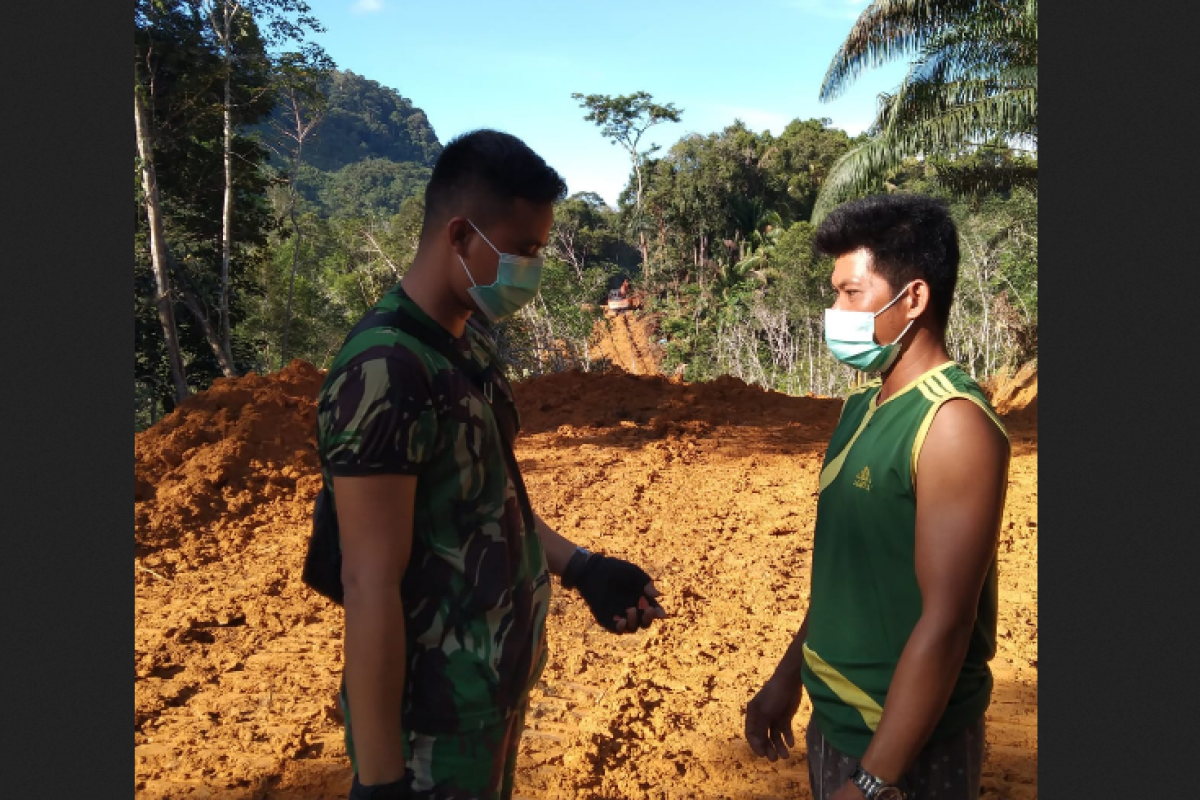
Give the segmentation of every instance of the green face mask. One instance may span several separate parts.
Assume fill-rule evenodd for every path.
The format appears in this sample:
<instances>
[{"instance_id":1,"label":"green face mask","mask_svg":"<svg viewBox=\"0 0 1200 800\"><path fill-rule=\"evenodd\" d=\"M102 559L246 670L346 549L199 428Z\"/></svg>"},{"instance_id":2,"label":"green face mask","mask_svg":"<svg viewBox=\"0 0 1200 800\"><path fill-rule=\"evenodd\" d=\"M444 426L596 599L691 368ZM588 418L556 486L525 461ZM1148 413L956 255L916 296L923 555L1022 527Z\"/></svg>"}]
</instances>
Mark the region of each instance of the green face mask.
<instances>
[{"instance_id":1,"label":"green face mask","mask_svg":"<svg viewBox=\"0 0 1200 800\"><path fill-rule=\"evenodd\" d=\"M863 372L874 372L886 370L895 360L899 353L899 343L907 333L915 319L911 321L892 344L882 345L875 342L875 318L893 305L912 284L910 282L890 302L877 312L835 310L830 308L825 311L825 337L827 345L836 359Z\"/></svg>"},{"instance_id":2,"label":"green face mask","mask_svg":"<svg viewBox=\"0 0 1200 800\"><path fill-rule=\"evenodd\" d=\"M463 258L458 256L473 285L467 292L492 323L509 316L531 301L536 295L539 287L544 261L542 257L533 258L501 253L468 218L469 224L499 256L496 282L486 286L478 286Z\"/></svg>"}]
</instances>

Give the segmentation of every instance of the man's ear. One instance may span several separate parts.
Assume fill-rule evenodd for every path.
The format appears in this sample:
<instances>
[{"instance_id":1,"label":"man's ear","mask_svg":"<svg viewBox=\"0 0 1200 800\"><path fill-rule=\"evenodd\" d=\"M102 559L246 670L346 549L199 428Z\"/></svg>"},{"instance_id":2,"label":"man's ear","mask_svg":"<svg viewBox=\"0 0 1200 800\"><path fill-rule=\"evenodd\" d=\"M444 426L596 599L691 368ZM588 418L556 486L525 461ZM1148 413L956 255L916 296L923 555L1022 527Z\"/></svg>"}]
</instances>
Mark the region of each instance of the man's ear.
<instances>
[{"instance_id":1,"label":"man's ear","mask_svg":"<svg viewBox=\"0 0 1200 800\"><path fill-rule=\"evenodd\" d=\"M908 297L909 309L906 315L906 319L916 319L926 312L930 304L930 288L927 282L921 279L917 279L910 284L906 293Z\"/></svg>"},{"instance_id":2,"label":"man's ear","mask_svg":"<svg viewBox=\"0 0 1200 800\"><path fill-rule=\"evenodd\" d=\"M466 217L456 216L448 220L443 229L451 248L460 256L465 257L470 236L475 232Z\"/></svg>"}]
</instances>

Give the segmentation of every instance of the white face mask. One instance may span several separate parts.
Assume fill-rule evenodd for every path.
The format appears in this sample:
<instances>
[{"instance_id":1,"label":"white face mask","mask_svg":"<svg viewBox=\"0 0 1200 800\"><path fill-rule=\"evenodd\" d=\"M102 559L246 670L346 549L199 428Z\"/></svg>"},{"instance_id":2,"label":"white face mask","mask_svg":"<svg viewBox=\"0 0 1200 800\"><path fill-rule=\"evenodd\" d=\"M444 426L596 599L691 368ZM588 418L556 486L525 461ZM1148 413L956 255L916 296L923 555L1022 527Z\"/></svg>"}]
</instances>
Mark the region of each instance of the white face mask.
<instances>
[{"instance_id":1,"label":"white face mask","mask_svg":"<svg viewBox=\"0 0 1200 800\"><path fill-rule=\"evenodd\" d=\"M875 318L896 303L913 283L909 282L888 304L876 312L827 309L825 313L825 337L827 345L836 359L857 369L867 372L883 371L889 368L899 354L899 343L907 333L916 319L911 320L894 342L886 345L877 344L875 340Z\"/></svg>"}]
</instances>

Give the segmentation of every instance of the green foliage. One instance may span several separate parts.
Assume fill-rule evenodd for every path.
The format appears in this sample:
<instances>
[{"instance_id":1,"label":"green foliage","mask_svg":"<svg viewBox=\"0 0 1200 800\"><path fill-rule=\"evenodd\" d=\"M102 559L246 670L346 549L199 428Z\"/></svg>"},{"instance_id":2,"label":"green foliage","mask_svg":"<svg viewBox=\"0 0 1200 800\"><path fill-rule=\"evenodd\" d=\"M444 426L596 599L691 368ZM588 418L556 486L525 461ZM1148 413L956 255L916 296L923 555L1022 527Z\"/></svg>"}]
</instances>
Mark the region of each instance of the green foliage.
<instances>
[{"instance_id":1,"label":"green foliage","mask_svg":"<svg viewBox=\"0 0 1200 800\"><path fill-rule=\"evenodd\" d=\"M306 162L318 171L333 173L366 159L380 159L432 168L442 148L424 112L396 91L349 71L335 70L320 87L328 99L328 108L320 129L306 156Z\"/></svg>"},{"instance_id":2,"label":"green foliage","mask_svg":"<svg viewBox=\"0 0 1200 800\"><path fill-rule=\"evenodd\" d=\"M556 206L548 250L559 260L572 266L582 281L583 270L598 262L631 265L637 262L637 253L622 237L620 215L607 206L599 196L591 192L581 192L573 195Z\"/></svg>"},{"instance_id":3,"label":"green foliage","mask_svg":"<svg viewBox=\"0 0 1200 800\"><path fill-rule=\"evenodd\" d=\"M904 103L984 102L998 95L969 95L977 63L1016 64L1027 29L970 11L979 3L879 0L867 12L887 36L856 26L827 83L831 93L876 60L903 52L918 56L905 88L887 98L872 135L852 138L825 119L794 120L777 135L753 132L737 119L718 133L685 135L662 153L639 144L649 126L679 119L680 111L641 92L626 96L574 95L605 136L631 153L628 183L613 209L592 192L578 192L556 206L540 293L521 313L495 326L501 351L518 377L572 368L605 370L589 346L610 289L629 279L655 320L665 345L664 371L697 381L727 375L793 394L839 394L857 376L831 358L823 342L823 312L833 301L830 260L812 252L818 206L845 188L847 164L866 170L878 191L919 191L949 198L962 238L963 264L948 334L953 355L979 376L1037 355L1037 159L1011 147L1004 130L962 145L948 116L934 138L903 140L904 126L934 126ZM318 48L266 48L276 29L261 33L253 16L238 22L238 49L248 57L233 62L235 190L231 307L237 368L274 371L288 356L326 367L352 324L405 274L417 251L424 209L424 188L441 147L422 111L396 92L352 73L335 70ZM191 387L202 389L220 372L203 320L214 318L218 300L222 185L222 53L190 0L142 0L134 6L137 55L157 134L156 157L181 350ZM156 315L142 188L135 180L135 428L144 427L174 406L161 325ZM313 125L301 146L287 131L298 110ZM927 156L919 160L897 142L920 142ZM998 32L995 46L976 41L984 30ZM1036 7L1033 3L1033 58L1036 65ZM947 91L953 81L965 82L952 99Z\"/></svg>"},{"instance_id":4,"label":"green foliage","mask_svg":"<svg viewBox=\"0 0 1200 800\"><path fill-rule=\"evenodd\" d=\"M907 77L895 93L882 95L870 139L845 155L835 166L819 198L813 221L818 221L838 202L878 190L905 158L923 154L950 162L996 142L1036 148L1038 130L1037 97L1037 1L1027 0L879 0L865 9L832 61L820 93L823 101L837 96L863 69L897 58L912 57ZM943 168L946 186L960 192L976 193L1036 184L1036 158L1025 158L1018 162L978 159L967 168Z\"/></svg>"},{"instance_id":5,"label":"green foliage","mask_svg":"<svg viewBox=\"0 0 1200 800\"><path fill-rule=\"evenodd\" d=\"M174 314L188 382L193 390L205 388L221 372L200 317L215 325L219 294L221 215L224 179L222 153L223 126L222 111L224 64L207 23L192 4L178 0L143 1L135 4L135 55L155 134L155 162L172 278ZM233 223L230 317L235 328L244 320L258 290L253 277L274 222L265 195L270 179L260 170L269 153L255 138L238 134L233 139L233 181L237 203ZM135 192L134 292L135 296L135 379L168 410L174 405L162 329L154 304L155 289L150 267L147 218L140 187ZM264 41L253 18L243 17L235 27L245 58L235 62L231 78L235 124L244 130L261 122L272 109L271 76ZM232 345L235 364L245 367L253 362L256 343L236 333Z\"/></svg>"},{"instance_id":6,"label":"green foliage","mask_svg":"<svg viewBox=\"0 0 1200 800\"><path fill-rule=\"evenodd\" d=\"M401 207L402 203L423 190L430 177L431 169L414 163L400 163L388 159L372 157L350 164L335 172L323 173L310 169L305 171L305 197L316 202L326 215L337 218L357 218L391 216Z\"/></svg>"}]
</instances>

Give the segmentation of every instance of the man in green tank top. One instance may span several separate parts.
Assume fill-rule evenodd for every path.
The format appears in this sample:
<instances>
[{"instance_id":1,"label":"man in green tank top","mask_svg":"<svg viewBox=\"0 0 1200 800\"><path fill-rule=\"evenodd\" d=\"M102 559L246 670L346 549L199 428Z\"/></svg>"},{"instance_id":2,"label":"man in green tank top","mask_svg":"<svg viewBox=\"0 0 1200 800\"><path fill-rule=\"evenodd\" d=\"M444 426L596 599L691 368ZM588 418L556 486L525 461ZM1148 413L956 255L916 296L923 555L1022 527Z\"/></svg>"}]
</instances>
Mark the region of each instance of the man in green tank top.
<instances>
[{"instance_id":1,"label":"man in green tank top","mask_svg":"<svg viewBox=\"0 0 1200 800\"><path fill-rule=\"evenodd\" d=\"M995 653L997 595L996 550L1005 497L1010 450L1006 431L977 384L948 356L945 335L960 260L956 229L943 203L916 194L869 197L837 208L818 227L816 249L835 258L832 280L837 299L825 318L826 342L839 361L877 375L847 397L820 474L809 605L806 617L774 673L747 707L745 734L753 752L774 761L795 745L791 722L806 688L814 708L806 736L810 779L815 800L917 800L973 800L978 796L983 754L983 720L993 685L988 663Z\"/></svg>"}]
</instances>

